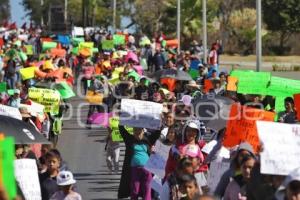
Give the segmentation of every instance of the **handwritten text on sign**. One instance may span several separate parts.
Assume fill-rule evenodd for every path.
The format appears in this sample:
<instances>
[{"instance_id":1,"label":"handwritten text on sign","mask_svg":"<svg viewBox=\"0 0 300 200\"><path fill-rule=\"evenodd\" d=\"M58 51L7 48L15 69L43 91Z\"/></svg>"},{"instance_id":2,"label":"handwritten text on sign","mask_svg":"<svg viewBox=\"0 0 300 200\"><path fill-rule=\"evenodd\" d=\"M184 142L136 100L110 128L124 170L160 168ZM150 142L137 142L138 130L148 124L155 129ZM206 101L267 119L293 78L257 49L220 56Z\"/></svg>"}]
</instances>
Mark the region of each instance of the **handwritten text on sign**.
<instances>
[{"instance_id":1,"label":"handwritten text on sign","mask_svg":"<svg viewBox=\"0 0 300 200\"><path fill-rule=\"evenodd\" d=\"M227 127L223 144L226 147L232 147L240 144L245 141L250 143L253 147L255 152L259 152L259 139L257 134L257 130L255 122L258 120L267 121L274 121L275 113L265 111L260 109L256 109L239 105L241 104L234 104L231 107L230 118L227 123Z\"/></svg>"},{"instance_id":2,"label":"handwritten text on sign","mask_svg":"<svg viewBox=\"0 0 300 200\"><path fill-rule=\"evenodd\" d=\"M162 108L163 108L162 104L152 102L136 100L128 99L122 99L121 106L120 124L123 125L127 125L131 127L135 127L146 128L157 130L160 128L161 122L161 116Z\"/></svg>"},{"instance_id":3,"label":"handwritten text on sign","mask_svg":"<svg viewBox=\"0 0 300 200\"><path fill-rule=\"evenodd\" d=\"M24 195L26 200L41 200L41 194L37 168L36 161L33 159L19 159L14 161L15 167L15 174L18 184Z\"/></svg>"},{"instance_id":4,"label":"handwritten text on sign","mask_svg":"<svg viewBox=\"0 0 300 200\"><path fill-rule=\"evenodd\" d=\"M299 166L300 160L300 125L293 125L280 123L270 122L256 121L259 137L263 144L263 152L261 152L261 173L266 174L283 175L287 175L293 170Z\"/></svg>"},{"instance_id":5,"label":"handwritten text on sign","mask_svg":"<svg viewBox=\"0 0 300 200\"><path fill-rule=\"evenodd\" d=\"M155 145L155 153L151 155L148 161L145 166L146 169L156 175L161 178L163 178L165 174L165 167L169 152L170 148L171 147L163 144L158 140Z\"/></svg>"}]
</instances>

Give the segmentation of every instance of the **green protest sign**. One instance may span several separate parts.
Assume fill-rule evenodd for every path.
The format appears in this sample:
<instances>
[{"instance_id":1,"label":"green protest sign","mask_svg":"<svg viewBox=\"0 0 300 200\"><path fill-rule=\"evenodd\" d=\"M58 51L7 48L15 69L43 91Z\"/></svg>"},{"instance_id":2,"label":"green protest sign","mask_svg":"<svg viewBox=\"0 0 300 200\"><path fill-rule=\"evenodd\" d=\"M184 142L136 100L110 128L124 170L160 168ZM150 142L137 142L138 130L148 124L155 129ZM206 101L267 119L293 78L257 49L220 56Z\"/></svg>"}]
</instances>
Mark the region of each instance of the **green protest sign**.
<instances>
[{"instance_id":1,"label":"green protest sign","mask_svg":"<svg viewBox=\"0 0 300 200\"><path fill-rule=\"evenodd\" d=\"M42 51L44 51L44 52L53 48L56 48L57 44L56 42L50 42L44 41L42 45Z\"/></svg>"},{"instance_id":2,"label":"green protest sign","mask_svg":"<svg viewBox=\"0 0 300 200\"><path fill-rule=\"evenodd\" d=\"M132 71L128 73L128 77L134 77L135 81L139 81L140 80L140 76L137 72L133 70L134 71Z\"/></svg>"},{"instance_id":3,"label":"green protest sign","mask_svg":"<svg viewBox=\"0 0 300 200\"><path fill-rule=\"evenodd\" d=\"M28 57L27 56L24 52L19 52L19 57L23 62L27 61Z\"/></svg>"},{"instance_id":4,"label":"green protest sign","mask_svg":"<svg viewBox=\"0 0 300 200\"><path fill-rule=\"evenodd\" d=\"M8 91L7 89L7 94L11 96L14 95L14 89L9 89Z\"/></svg>"},{"instance_id":5,"label":"green protest sign","mask_svg":"<svg viewBox=\"0 0 300 200\"><path fill-rule=\"evenodd\" d=\"M98 48L93 48L92 51L94 53L98 53L99 52Z\"/></svg>"},{"instance_id":6,"label":"green protest sign","mask_svg":"<svg viewBox=\"0 0 300 200\"><path fill-rule=\"evenodd\" d=\"M198 70L190 68L189 73L193 80L195 80L199 77L199 73Z\"/></svg>"},{"instance_id":7,"label":"green protest sign","mask_svg":"<svg viewBox=\"0 0 300 200\"><path fill-rule=\"evenodd\" d=\"M7 88L7 83L5 82L1 82L0 85L0 93L3 92L5 92Z\"/></svg>"},{"instance_id":8,"label":"green protest sign","mask_svg":"<svg viewBox=\"0 0 300 200\"><path fill-rule=\"evenodd\" d=\"M78 55L79 49L78 47L74 47L71 52L72 54L77 55Z\"/></svg>"},{"instance_id":9,"label":"green protest sign","mask_svg":"<svg viewBox=\"0 0 300 200\"><path fill-rule=\"evenodd\" d=\"M79 50L87 48L88 49L93 49L94 47L94 43L92 42L80 42L79 45Z\"/></svg>"},{"instance_id":10,"label":"green protest sign","mask_svg":"<svg viewBox=\"0 0 300 200\"><path fill-rule=\"evenodd\" d=\"M4 187L7 192L9 199L13 199L16 197L17 193L16 183L14 173L14 159L15 155L14 140L12 137L8 137L3 140L0 140L0 167L2 178L2 182Z\"/></svg>"},{"instance_id":11,"label":"green protest sign","mask_svg":"<svg viewBox=\"0 0 300 200\"><path fill-rule=\"evenodd\" d=\"M70 86L65 82L62 82L58 84L55 87L58 91L63 99L68 99L75 96L75 94Z\"/></svg>"},{"instance_id":12,"label":"green protest sign","mask_svg":"<svg viewBox=\"0 0 300 200\"><path fill-rule=\"evenodd\" d=\"M26 50L26 54L29 55L33 55L33 46L31 45L25 45Z\"/></svg>"},{"instance_id":13,"label":"green protest sign","mask_svg":"<svg viewBox=\"0 0 300 200\"><path fill-rule=\"evenodd\" d=\"M125 44L125 36L123 35L113 35L113 39L114 45L121 45Z\"/></svg>"},{"instance_id":14,"label":"green protest sign","mask_svg":"<svg viewBox=\"0 0 300 200\"><path fill-rule=\"evenodd\" d=\"M292 95L295 94L300 93L300 81L284 78L273 76L271 79L271 81L269 86L267 89L267 94L271 96L280 97L294 96Z\"/></svg>"},{"instance_id":15,"label":"green protest sign","mask_svg":"<svg viewBox=\"0 0 300 200\"><path fill-rule=\"evenodd\" d=\"M71 39L73 46L78 46L78 44L85 41L84 38L80 37L76 37Z\"/></svg>"},{"instance_id":16,"label":"green protest sign","mask_svg":"<svg viewBox=\"0 0 300 200\"><path fill-rule=\"evenodd\" d=\"M244 72L240 72L232 73L234 77L237 77L238 79L238 88L237 92L239 93L246 94L255 94L266 95L267 93L267 88L271 78L271 74L268 72L260 72L246 71Z\"/></svg>"},{"instance_id":17,"label":"green protest sign","mask_svg":"<svg viewBox=\"0 0 300 200\"><path fill-rule=\"evenodd\" d=\"M277 98L276 96L275 103L275 111L278 113L284 111L285 111L285 107L284 98L285 100L286 96L278 96Z\"/></svg>"},{"instance_id":18,"label":"green protest sign","mask_svg":"<svg viewBox=\"0 0 300 200\"><path fill-rule=\"evenodd\" d=\"M103 41L102 42L102 49L105 50L112 50L114 47L114 40L105 40Z\"/></svg>"}]
</instances>

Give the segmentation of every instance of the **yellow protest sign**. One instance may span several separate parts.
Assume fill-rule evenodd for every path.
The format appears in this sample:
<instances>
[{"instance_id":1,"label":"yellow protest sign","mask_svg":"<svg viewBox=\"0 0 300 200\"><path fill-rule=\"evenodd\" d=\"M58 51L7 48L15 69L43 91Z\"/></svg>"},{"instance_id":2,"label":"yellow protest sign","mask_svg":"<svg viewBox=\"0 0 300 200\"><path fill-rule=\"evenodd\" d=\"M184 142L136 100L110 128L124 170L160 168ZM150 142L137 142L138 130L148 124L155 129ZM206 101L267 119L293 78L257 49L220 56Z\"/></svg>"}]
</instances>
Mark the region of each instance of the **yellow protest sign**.
<instances>
[{"instance_id":1,"label":"yellow protest sign","mask_svg":"<svg viewBox=\"0 0 300 200\"><path fill-rule=\"evenodd\" d=\"M94 48L94 43L92 42L80 42L79 45L79 50L87 48L87 49L91 49Z\"/></svg>"},{"instance_id":2,"label":"yellow protest sign","mask_svg":"<svg viewBox=\"0 0 300 200\"><path fill-rule=\"evenodd\" d=\"M26 50L26 54L29 55L33 55L33 46L31 45L25 45Z\"/></svg>"},{"instance_id":3,"label":"yellow protest sign","mask_svg":"<svg viewBox=\"0 0 300 200\"><path fill-rule=\"evenodd\" d=\"M123 139L120 133L119 128L119 117L111 117L109 120L109 126L112 132L111 133L112 137L112 141L117 142L122 142L123 140ZM131 127L127 127L126 125L125 129L129 132L127 133L133 134L133 128Z\"/></svg>"},{"instance_id":4,"label":"yellow protest sign","mask_svg":"<svg viewBox=\"0 0 300 200\"><path fill-rule=\"evenodd\" d=\"M59 110L60 98L60 94L58 91L49 89L35 88L29 88L29 98L32 100L45 106L45 112L49 112L54 114L58 114Z\"/></svg>"},{"instance_id":5,"label":"yellow protest sign","mask_svg":"<svg viewBox=\"0 0 300 200\"><path fill-rule=\"evenodd\" d=\"M92 104L101 104L103 100L103 94L99 93L95 93L94 91L89 91L91 90L87 91L86 98L87 101Z\"/></svg>"},{"instance_id":6,"label":"yellow protest sign","mask_svg":"<svg viewBox=\"0 0 300 200\"><path fill-rule=\"evenodd\" d=\"M34 78L35 72L36 67L26 67L28 68L23 68L19 70L20 74L21 74L22 80L26 80L29 79Z\"/></svg>"}]
</instances>

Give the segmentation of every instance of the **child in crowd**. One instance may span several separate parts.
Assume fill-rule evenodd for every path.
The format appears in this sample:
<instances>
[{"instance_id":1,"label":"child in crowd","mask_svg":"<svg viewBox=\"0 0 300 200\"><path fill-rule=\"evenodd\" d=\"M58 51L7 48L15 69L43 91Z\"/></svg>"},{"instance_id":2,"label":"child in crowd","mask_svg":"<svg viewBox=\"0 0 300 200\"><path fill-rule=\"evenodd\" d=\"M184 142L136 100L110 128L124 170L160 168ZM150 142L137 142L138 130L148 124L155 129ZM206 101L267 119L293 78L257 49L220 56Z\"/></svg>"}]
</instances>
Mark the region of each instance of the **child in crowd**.
<instances>
[{"instance_id":1,"label":"child in crowd","mask_svg":"<svg viewBox=\"0 0 300 200\"><path fill-rule=\"evenodd\" d=\"M76 182L77 181L73 178L73 174L69 171L61 171L57 176L57 185L59 186L60 190L54 193L50 199L51 200L82 200L81 195L76 192L73 191L73 186Z\"/></svg>"},{"instance_id":2,"label":"child in crowd","mask_svg":"<svg viewBox=\"0 0 300 200\"><path fill-rule=\"evenodd\" d=\"M199 188L197 184L197 181L194 175L188 174L186 174L180 177L180 185L179 187L183 196L180 200L193 200L199 192Z\"/></svg>"},{"instance_id":3,"label":"child in crowd","mask_svg":"<svg viewBox=\"0 0 300 200\"><path fill-rule=\"evenodd\" d=\"M46 172L42 173L39 178L40 179L40 183L42 196L42 200L49 200L52 195L56 192L59 191L59 188L56 181L57 177L59 173L60 161L61 161L60 156L52 152L48 152L45 156L45 160L46 162L47 168Z\"/></svg>"},{"instance_id":4,"label":"child in crowd","mask_svg":"<svg viewBox=\"0 0 300 200\"><path fill-rule=\"evenodd\" d=\"M107 166L111 174L114 171L116 174L119 170L119 163L120 149L120 145L119 141L113 141L112 134L115 134L113 133L117 132L116 136L117 135L119 134L119 130L118 125L119 125L119 121L117 117L113 117L109 119L109 120L108 135L106 140L106 144L105 148L106 152L106 158Z\"/></svg>"},{"instance_id":5,"label":"child in crowd","mask_svg":"<svg viewBox=\"0 0 300 200\"><path fill-rule=\"evenodd\" d=\"M246 184L249 182L252 169L253 169L256 161L254 156L251 154L249 155L244 157L241 162L241 174L234 177L233 178L233 179L229 184L226 189L224 197L224 200L246 200Z\"/></svg>"}]
</instances>

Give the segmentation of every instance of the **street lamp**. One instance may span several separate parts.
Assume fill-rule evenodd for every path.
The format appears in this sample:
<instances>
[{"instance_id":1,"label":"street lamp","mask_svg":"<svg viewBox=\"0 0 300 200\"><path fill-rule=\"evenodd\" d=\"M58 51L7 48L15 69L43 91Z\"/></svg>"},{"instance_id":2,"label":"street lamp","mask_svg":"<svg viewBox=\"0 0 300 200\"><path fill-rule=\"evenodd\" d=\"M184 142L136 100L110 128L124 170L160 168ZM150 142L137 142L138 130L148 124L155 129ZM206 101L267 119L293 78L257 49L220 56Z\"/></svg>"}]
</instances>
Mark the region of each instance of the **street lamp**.
<instances>
[{"instance_id":1,"label":"street lamp","mask_svg":"<svg viewBox=\"0 0 300 200\"><path fill-rule=\"evenodd\" d=\"M259 72L262 64L262 43L261 26L261 0L256 0L256 16L257 20L256 25L256 70Z\"/></svg>"},{"instance_id":2,"label":"street lamp","mask_svg":"<svg viewBox=\"0 0 300 200\"><path fill-rule=\"evenodd\" d=\"M203 62L206 63L207 61L207 18L206 14L207 10L206 5L206 0L202 0L202 16L203 32L203 48L204 50L203 55L203 59L204 57Z\"/></svg>"},{"instance_id":3,"label":"street lamp","mask_svg":"<svg viewBox=\"0 0 300 200\"><path fill-rule=\"evenodd\" d=\"M117 8L116 4L116 0L113 0L113 31L116 32L116 6Z\"/></svg>"},{"instance_id":4,"label":"street lamp","mask_svg":"<svg viewBox=\"0 0 300 200\"><path fill-rule=\"evenodd\" d=\"M177 0L177 38L178 44L178 48L177 50L179 55L181 49L179 48L181 48L180 43L181 37L180 39L181 25L180 27L181 23L180 25L181 21L181 10L180 5L181 7L181 1L179 0Z\"/></svg>"}]
</instances>

